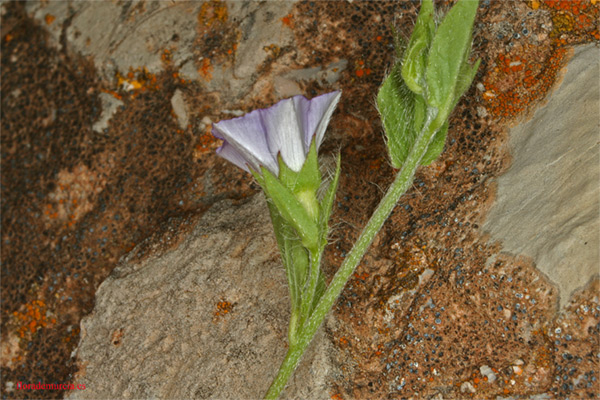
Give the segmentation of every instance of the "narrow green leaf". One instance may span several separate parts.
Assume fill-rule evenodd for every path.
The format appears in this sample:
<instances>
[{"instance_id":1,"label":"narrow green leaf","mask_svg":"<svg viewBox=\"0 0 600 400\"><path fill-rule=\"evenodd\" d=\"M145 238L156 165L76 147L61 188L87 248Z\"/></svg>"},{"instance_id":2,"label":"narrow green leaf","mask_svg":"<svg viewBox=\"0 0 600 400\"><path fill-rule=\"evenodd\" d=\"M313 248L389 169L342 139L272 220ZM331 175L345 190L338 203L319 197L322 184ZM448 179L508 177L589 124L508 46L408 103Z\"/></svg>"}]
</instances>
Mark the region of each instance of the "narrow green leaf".
<instances>
[{"instance_id":1,"label":"narrow green leaf","mask_svg":"<svg viewBox=\"0 0 600 400\"><path fill-rule=\"evenodd\" d=\"M315 249L318 242L318 228L316 223L309 215L307 211L290 190L283 185L270 171L263 167L262 170L262 175L264 183L264 189L269 199L272 200L275 206L284 220L292 226L300 237L304 246L310 249Z\"/></svg>"},{"instance_id":2,"label":"narrow green leaf","mask_svg":"<svg viewBox=\"0 0 600 400\"><path fill-rule=\"evenodd\" d=\"M420 163L422 165L428 165L437 159L443 150L445 144L448 128L448 121L447 119L443 126L436 132L427 149Z\"/></svg>"},{"instance_id":3,"label":"narrow green leaf","mask_svg":"<svg viewBox=\"0 0 600 400\"><path fill-rule=\"evenodd\" d=\"M416 23L403 59L401 73L404 80L409 89L417 94L423 94L425 82L424 79L425 70L429 48L435 32L434 9L432 0L423 0Z\"/></svg>"},{"instance_id":4,"label":"narrow green leaf","mask_svg":"<svg viewBox=\"0 0 600 400\"><path fill-rule=\"evenodd\" d=\"M413 116L415 100L415 95L406 85L401 77L400 64L396 63L388 76L384 81L377 95L377 105L382 121L387 141L387 146L390 156L391 165L395 168L401 168L415 140L416 134L413 128Z\"/></svg>"},{"instance_id":5,"label":"narrow green leaf","mask_svg":"<svg viewBox=\"0 0 600 400\"><path fill-rule=\"evenodd\" d=\"M318 303L320 299L325 291L326 287L326 283L325 278L323 272L319 269L319 273L317 285L310 311L312 314L312 312Z\"/></svg>"},{"instance_id":6,"label":"narrow green leaf","mask_svg":"<svg viewBox=\"0 0 600 400\"><path fill-rule=\"evenodd\" d=\"M309 263L309 256L307 251L302 246L299 240L288 240L288 252L290 255L292 264L288 273L292 278L288 277L288 282L293 281L294 291L297 295L296 302L297 300L298 309L300 309L301 295L304 286L308 277Z\"/></svg>"},{"instance_id":7,"label":"narrow green leaf","mask_svg":"<svg viewBox=\"0 0 600 400\"><path fill-rule=\"evenodd\" d=\"M336 168L335 173L333 179L329 183L327 190L320 203L320 227L322 235L326 236L329 230L328 227L328 222L331 214L339 180L340 173L341 169L341 155L338 153L336 161ZM321 239L324 239L326 243L326 237Z\"/></svg>"},{"instance_id":8,"label":"narrow green leaf","mask_svg":"<svg viewBox=\"0 0 600 400\"><path fill-rule=\"evenodd\" d=\"M425 77L427 84L427 101L430 106L438 109L438 117L440 121L446 119L451 111L451 107L454 102L457 83L466 54L470 51L472 29L478 5L478 0L459 0L448 12L439 26L431 44Z\"/></svg>"}]
</instances>

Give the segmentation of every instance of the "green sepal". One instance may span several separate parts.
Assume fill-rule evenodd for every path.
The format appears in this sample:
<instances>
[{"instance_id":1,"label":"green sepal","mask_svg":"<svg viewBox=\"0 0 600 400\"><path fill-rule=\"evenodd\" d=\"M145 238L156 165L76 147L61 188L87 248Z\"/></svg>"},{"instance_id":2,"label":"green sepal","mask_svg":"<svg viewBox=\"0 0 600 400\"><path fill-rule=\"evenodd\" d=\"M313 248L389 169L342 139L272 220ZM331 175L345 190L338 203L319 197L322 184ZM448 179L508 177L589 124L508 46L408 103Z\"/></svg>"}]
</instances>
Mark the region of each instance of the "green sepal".
<instances>
[{"instance_id":1,"label":"green sepal","mask_svg":"<svg viewBox=\"0 0 600 400\"><path fill-rule=\"evenodd\" d=\"M328 223L330 218L338 186L341 167L341 155L338 153L336 160L336 167L334 177L329 183L329 185L320 203L320 216L319 220L321 236L321 244L324 248L326 244L327 236L329 229Z\"/></svg>"},{"instance_id":2,"label":"green sepal","mask_svg":"<svg viewBox=\"0 0 600 400\"><path fill-rule=\"evenodd\" d=\"M430 143L425 153L420 162L420 165L428 165L437 159L439 155L440 155L444 148L447 135L448 127L448 119L444 124L435 134Z\"/></svg>"},{"instance_id":3,"label":"green sepal","mask_svg":"<svg viewBox=\"0 0 600 400\"><path fill-rule=\"evenodd\" d=\"M423 0L417 20L407 48L404 54L404 58L402 64L401 74L408 88L416 94L422 94L424 91L424 76L428 53L430 45L435 33L434 8L432 0Z\"/></svg>"},{"instance_id":4,"label":"green sepal","mask_svg":"<svg viewBox=\"0 0 600 400\"><path fill-rule=\"evenodd\" d=\"M326 283L325 278L323 273L319 268L319 273L317 285L313 299L310 312L311 314L312 312L318 303L326 288Z\"/></svg>"},{"instance_id":5,"label":"green sepal","mask_svg":"<svg viewBox=\"0 0 600 400\"><path fill-rule=\"evenodd\" d=\"M294 233L292 228L282 217L275 206L272 202L267 202L271 217L276 238L286 273L291 304L292 317L297 319L301 305L301 297L302 289L308 275L309 261L309 256L305 249L301 247L300 241ZM291 325L290 334L290 341L295 329Z\"/></svg>"},{"instance_id":6,"label":"green sepal","mask_svg":"<svg viewBox=\"0 0 600 400\"><path fill-rule=\"evenodd\" d=\"M298 172L295 171L288 167L286 163L282 160L281 154L278 154L277 159L278 159L279 171L278 179L283 185L294 193L298 178Z\"/></svg>"},{"instance_id":7,"label":"green sepal","mask_svg":"<svg viewBox=\"0 0 600 400\"><path fill-rule=\"evenodd\" d=\"M306 159L300 171L296 172L289 168L283 160L280 154L278 155L279 173L279 181L292 192L308 212L311 217L316 221L318 220L318 203L316 198L316 194L322 182L321 174L319 169L317 152L315 140L313 138Z\"/></svg>"},{"instance_id":8,"label":"green sepal","mask_svg":"<svg viewBox=\"0 0 600 400\"><path fill-rule=\"evenodd\" d=\"M316 249L318 241L318 227L316 223L305 208L291 191L280 182L270 171L261 166L263 187L268 198L272 201L282 217L286 221L294 228L301 239L303 246L309 249Z\"/></svg>"},{"instance_id":9,"label":"green sepal","mask_svg":"<svg viewBox=\"0 0 600 400\"><path fill-rule=\"evenodd\" d=\"M415 94L407 87L401 76L401 63L396 63L388 76L384 81L377 95L377 105L382 121L386 137L387 146L390 157L390 161L393 167L399 169L406 159L416 137L416 133L414 130L414 120Z\"/></svg>"},{"instance_id":10,"label":"green sepal","mask_svg":"<svg viewBox=\"0 0 600 400\"><path fill-rule=\"evenodd\" d=\"M316 193L321 184L322 179L319 168L315 139L313 139L310 146L306 159L300 171L296 172L289 168L283 160L280 154L278 155L279 173L279 180L289 189L295 194L304 191L312 191Z\"/></svg>"},{"instance_id":11,"label":"green sepal","mask_svg":"<svg viewBox=\"0 0 600 400\"><path fill-rule=\"evenodd\" d=\"M315 193L317 192L322 182L322 179L319 167L316 143L316 135L312 140L306 159L298 175L298 178L296 186L295 193L302 191L311 191Z\"/></svg>"},{"instance_id":12,"label":"green sepal","mask_svg":"<svg viewBox=\"0 0 600 400\"><path fill-rule=\"evenodd\" d=\"M478 6L478 1L468 0L459 0L448 12L438 27L431 44L425 76L427 87L427 99L428 105L438 109L438 121L445 121L449 115L455 102L456 87L460 76L464 69L463 64L467 62L471 46L472 29Z\"/></svg>"}]
</instances>

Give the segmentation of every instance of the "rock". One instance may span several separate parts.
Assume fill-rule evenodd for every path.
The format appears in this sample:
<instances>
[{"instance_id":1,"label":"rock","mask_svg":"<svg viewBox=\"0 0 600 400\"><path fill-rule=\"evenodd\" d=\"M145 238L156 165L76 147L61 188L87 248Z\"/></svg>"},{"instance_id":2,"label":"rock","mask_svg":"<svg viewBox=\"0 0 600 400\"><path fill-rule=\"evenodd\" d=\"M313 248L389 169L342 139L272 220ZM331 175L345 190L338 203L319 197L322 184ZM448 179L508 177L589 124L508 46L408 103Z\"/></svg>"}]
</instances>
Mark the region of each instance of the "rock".
<instances>
[{"instance_id":1,"label":"rock","mask_svg":"<svg viewBox=\"0 0 600 400\"><path fill-rule=\"evenodd\" d=\"M599 83L599 48L591 44L576 49L560 87L555 90L547 104L536 111L532 119L512 129L510 133L510 143L513 159L510 169L498 179L498 190L496 202L493 206L483 227L493 238L502 242L505 251L531 257L539 268L557 285L561 293L560 303L561 307L566 304L574 290L582 287L598 272L599 258L599 197L600 165L598 136Z\"/></svg>"},{"instance_id":2,"label":"rock","mask_svg":"<svg viewBox=\"0 0 600 400\"><path fill-rule=\"evenodd\" d=\"M265 49L279 49L292 44L293 38L292 30L282 24L281 19L289 14L295 2L225 2L223 14L202 17L206 12L202 6L207 2L150 2L134 3L64 1L60 2L31 2L26 5L27 11L42 24L47 25L51 41L58 49L62 47L60 37L66 28L66 43L71 51L92 59L100 75L108 81L112 80L117 72L125 76L129 70L144 69L153 74L161 73L165 67L163 57L165 50L169 50L171 63L179 68L180 75L187 80L202 81L209 91L219 91L222 96L238 97L244 95L258 77L257 70L272 54ZM239 39L233 69L226 65L211 65L210 79L205 80L198 72L198 31L210 28L215 21L228 25L227 30L239 30ZM50 25L45 22L49 14L55 18Z\"/></svg>"},{"instance_id":3,"label":"rock","mask_svg":"<svg viewBox=\"0 0 600 400\"><path fill-rule=\"evenodd\" d=\"M473 385L470 381L466 381L461 384L460 389L461 393L475 393L476 391L475 387Z\"/></svg>"},{"instance_id":4,"label":"rock","mask_svg":"<svg viewBox=\"0 0 600 400\"><path fill-rule=\"evenodd\" d=\"M178 124L180 129L184 130L187 128L189 121L188 112L188 108L185 102L182 91L178 88L171 99L171 104L174 112L177 117Z\"/></svg>"},{"instance_id":5,"label":"rock","mask_svg":"<svg viewBox=\"0 0 600 400\"><path fill-rule=\"evenodd\" d=\"M100 93L99 96L102 106L102 111L98 121L95 122L92 128L95 132L102 133L104 129L108 128L108 123L112 117L117 111L119 107L123 105L123 102L112 95L107 93Z\"/></svg>"},{"instance_id":6,"label":"rock","mask_svg":"<svg viewBox=\"0 0 600 400\"><path fill-rule=\"evenodd\" d=\"M145 68L152 73L159 73L165 67L161 57L163 51L176 45L176 49L172 54L173 63L178 65L189 59L193 51L198 21L197 16L201 3L190 2L182 3L152 2L140 3L136 5L111 2L86 3L82 2L64 1L66 2L35 2L27 5L28 12L32 13L35 18L43 22L46 15L52 15L57 18L48 28L56 44L60 47L60 38L64 22L69 19L66 31L66 37L69 48L73 51L92 58L99 72L103 73L106 79L112 79L116 70L124 74L130 69ZM195 73L185 79L197 79L199 74ZM178 40L173 40L175 33Z\"/></svg>"},{"instance_id":7,"label":"rock","mask_svg":"<svg viewBox=\"0 0 600 400\"><path fill-rule=\"evenodd\" d=\"M76 382L86 385L86 390L71 392L69 398L200 398L243 399L262 398L286 353L289 301L286 280L263 195L258 195L239 208L226 201L217 204L207 211L191 234L174 251L137 263L126 258L98 288L94 312L83 320L81 338L77 351L78 362L81 367ZM333 370L329 356L332 346L320 331L287 389L288 398L329 398L327 382Z\"/></svg>"},{"instance_id":8,"label":"rock","mask_svg":"<svg viewBox=\"0 0 600 400\"><path fill-rule=\"evenodd\" d=\"M496 376L493 370L487 365L482 365L480 368L480 372L483 376L487 377L489 383L492 383L496 381Z\"/></svg>"}]
</instances>

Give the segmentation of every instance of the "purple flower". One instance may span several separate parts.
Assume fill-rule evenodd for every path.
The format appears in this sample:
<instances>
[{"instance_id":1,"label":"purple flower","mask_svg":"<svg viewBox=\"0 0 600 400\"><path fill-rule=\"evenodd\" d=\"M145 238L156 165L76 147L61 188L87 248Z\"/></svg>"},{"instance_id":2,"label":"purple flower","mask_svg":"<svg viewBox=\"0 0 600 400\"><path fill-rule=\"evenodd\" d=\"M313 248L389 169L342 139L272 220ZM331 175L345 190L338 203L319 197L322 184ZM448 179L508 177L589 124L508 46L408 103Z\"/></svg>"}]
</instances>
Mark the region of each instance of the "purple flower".
<instances>
[{"instance_id":1,"label":"purple flower","mask_svg":"<svg viewBox=\"0 0 600 400\"><path fill-rule=\"evenodd\" d=\"M341 91L334 91L309 100L300 95L280 101L270 108L255 110L241 117L218 122L212 126L212 132L214 136L224 141L223 145L217 150L217 154L248 172L250 168L259 172L262 165L278 177L279 169L277 155L281 154L282 159L289 168L297 172L301 169L304 163L312 141L315 136L317 151L322 142L327 125L341 95Z\"/></svg>"}]
</instances>

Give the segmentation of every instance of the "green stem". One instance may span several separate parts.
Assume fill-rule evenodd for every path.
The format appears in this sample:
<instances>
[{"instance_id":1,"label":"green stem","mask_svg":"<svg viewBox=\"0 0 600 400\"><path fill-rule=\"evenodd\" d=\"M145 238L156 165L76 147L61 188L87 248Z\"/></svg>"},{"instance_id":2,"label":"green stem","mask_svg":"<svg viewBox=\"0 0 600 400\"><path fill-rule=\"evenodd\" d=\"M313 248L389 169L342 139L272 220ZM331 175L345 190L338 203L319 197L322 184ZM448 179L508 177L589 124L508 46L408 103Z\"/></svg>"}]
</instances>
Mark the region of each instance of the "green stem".
<instances>
[{"instance_id":1,"label":"green stem","mask_svg":"<svg viewBox=\"0 0 600 400\"><path fill-rule=\"evenodd\" d=\"M346 283L360 262L370 245L399 200L412 183L417 168L439 124L432 124L436 113L429 110L428 117L423 128L416 139L415 144L411 150L403 166L368 222L356 243L339 269L308 320L299 330L296 343L290 347L274 381L273 381L264 399L277 399L299 362L302 355L308 346L319 327L341 293Z\"/></svg>"}]
</instances>

